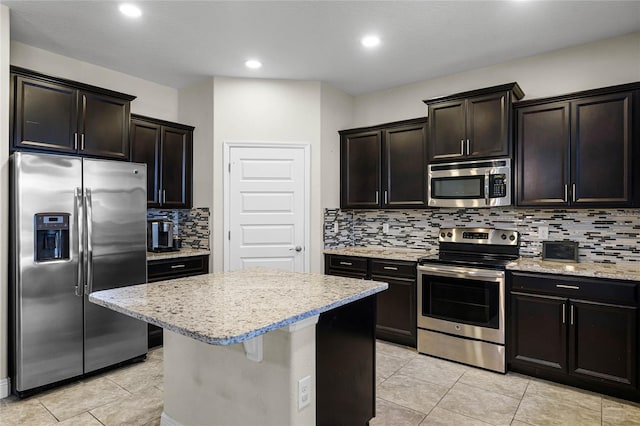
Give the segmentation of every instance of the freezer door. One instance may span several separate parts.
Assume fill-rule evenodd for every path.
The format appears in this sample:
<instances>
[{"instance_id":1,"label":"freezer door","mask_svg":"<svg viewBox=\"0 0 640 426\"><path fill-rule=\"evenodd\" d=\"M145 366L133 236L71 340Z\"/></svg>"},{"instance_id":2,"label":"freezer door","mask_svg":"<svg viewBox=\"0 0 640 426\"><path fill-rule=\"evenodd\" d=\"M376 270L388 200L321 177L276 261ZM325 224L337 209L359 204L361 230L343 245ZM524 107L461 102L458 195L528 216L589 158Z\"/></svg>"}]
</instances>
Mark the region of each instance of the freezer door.
<instances>
[{"instance_id":1,"label":"freezer door","mask_svg":"<svg viewBox=\"0 0 640 426\"><path fill-rule=\"evenodd\" d=\"M76 287L80 284L78 250L78 208L81 200L75 198L76 188L80 190L82 179L82 163L78 158L26 153L14 153L11 158L11 261L10 265L11 285L11 326L14 383L16 391L20 392L83 374L83 299L81 290L76 296ZM67 260L52 260L36 263L34 259L37 245L34 218L36 213L69 213L69 251ZM59 244L58 240L50 240L47 244Z\"/></svg>"},{"instance_id":2,"label":"freezer door","mask_svg":"<svg viewBox=\"0 0 640 426\"><path fill-rule=\"evenodd\" d=\"M146 165L142 164L114 161L83 159L83 180L85 197L86 235L86 251L87 255L84 315L85 323L85 372L89 372L145 354L147 350L147 324L143 322L94 304L88 301L89 292L146 283Z\"/></svg>"}]
</instances>

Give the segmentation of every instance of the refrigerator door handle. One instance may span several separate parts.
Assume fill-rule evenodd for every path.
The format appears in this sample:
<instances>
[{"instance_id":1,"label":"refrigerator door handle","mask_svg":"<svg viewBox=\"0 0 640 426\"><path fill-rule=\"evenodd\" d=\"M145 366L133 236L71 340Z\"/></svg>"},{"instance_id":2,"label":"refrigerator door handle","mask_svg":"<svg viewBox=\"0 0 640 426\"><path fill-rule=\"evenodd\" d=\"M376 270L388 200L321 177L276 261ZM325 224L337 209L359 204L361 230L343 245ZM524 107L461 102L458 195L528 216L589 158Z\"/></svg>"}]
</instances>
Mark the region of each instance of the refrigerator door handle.
<instances>
[{"instance_id":1,"label":"refrigerator door handle","mask_svg":"<svg viewBox=\"0 0 640 426\"><path fill-rule=\"evenodd\" d=\"M93 255L92 232L92 207L91 188L85 188L86 217L86 225L87 235L86 234L87 247L86 279L84 291L87 295L92 292L93 282Z\"/></svg>"},{"instance_id":2,"label":"refrigerator door handle","mask_svg":"<svg viewBox=\"0 0 640 426\"><path fill-rule=\"evenodd\" d=\"M84 246L83 217L84 219L83 210L83 206L82 189L78 187L76 189L74 198L76 210L75 220L76 230L76 235L78 239L78 248L77 271L77 282L75 288L75 296L83 296L83 276L84 254Z\"/></svg>"}]
</instances>

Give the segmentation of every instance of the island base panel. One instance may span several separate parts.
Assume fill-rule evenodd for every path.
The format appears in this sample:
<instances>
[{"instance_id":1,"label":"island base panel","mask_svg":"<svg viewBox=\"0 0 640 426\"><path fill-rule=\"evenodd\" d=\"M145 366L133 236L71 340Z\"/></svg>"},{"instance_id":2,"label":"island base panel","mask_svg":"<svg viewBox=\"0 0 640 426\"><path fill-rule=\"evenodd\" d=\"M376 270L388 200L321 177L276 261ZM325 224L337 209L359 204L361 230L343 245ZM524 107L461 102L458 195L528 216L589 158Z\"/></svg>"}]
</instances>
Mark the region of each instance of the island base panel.
<instances>
[{"instance_id":1,"label":"island base panel","mask_svg":"<svg viewBox=\"0 0 640 426\"><path fill-rule=\"evenodd\" d=\"M263 334L263 361L257 362L248 359L242 343L225 346L210 345L164 329L164 409L161 425L168 426L205 424L228 425L314 425L316 408L315 399L316 365L315 323L302 328L292 327L296 324ZM309 405L298 410L298 380L311 376L311 396Z\"/></svg>"}]
</instances>

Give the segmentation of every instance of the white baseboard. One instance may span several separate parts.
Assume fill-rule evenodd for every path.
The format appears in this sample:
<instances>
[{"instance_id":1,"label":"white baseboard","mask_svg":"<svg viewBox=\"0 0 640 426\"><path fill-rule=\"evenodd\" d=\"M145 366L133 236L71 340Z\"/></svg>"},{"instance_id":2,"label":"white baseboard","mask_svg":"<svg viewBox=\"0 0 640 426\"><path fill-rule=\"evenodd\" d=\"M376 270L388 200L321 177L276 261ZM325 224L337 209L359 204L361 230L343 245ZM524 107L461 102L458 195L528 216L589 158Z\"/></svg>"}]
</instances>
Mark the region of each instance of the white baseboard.
<instances>
[{"instance_id":1,"label":"white baseboard","mask_svg":"<svg viewBox=\"0 0 640 426\"><path fill-rule=\"evenodd\" d=\"M4 378L0 379L0 399L6 398L10 395L11 389L10 378L6 377L8 378Z\"/></svg>"},{"instance_id":2,"label":"white baseboard","mask_svg":"<svg viewBox=\"0 0 640 426\"><path fill-rule=\"evenodd\" d=\"M183 426L183 425L172 418L163 411L161 416L161 420L160 425L163 426Z\"/></svg>"}]
</instances>

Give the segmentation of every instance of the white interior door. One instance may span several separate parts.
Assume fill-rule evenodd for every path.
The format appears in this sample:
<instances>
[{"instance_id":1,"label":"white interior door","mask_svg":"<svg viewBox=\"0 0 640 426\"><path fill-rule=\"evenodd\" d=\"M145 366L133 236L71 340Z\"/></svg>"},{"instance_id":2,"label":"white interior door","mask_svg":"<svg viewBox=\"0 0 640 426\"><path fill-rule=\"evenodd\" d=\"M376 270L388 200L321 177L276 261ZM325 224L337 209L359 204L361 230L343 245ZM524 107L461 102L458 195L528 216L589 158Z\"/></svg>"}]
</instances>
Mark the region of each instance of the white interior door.
<instances>
[{"instance_id":1,"label":"white interior door","mask_svg":"<svg viewBox=\"0 0 640 426\"><path fill-rule=\"evenodd\" d=\"M298 272L306 272L308 263L307 247L308 243L308 160L308 145L274 145L257 144L248 146L227 145L225 152L228 159L228 178L225 188L228 207L225 222L226 234L225 270L235 270L258 266L262 266Z\"/></svg>"}]
</instances>

